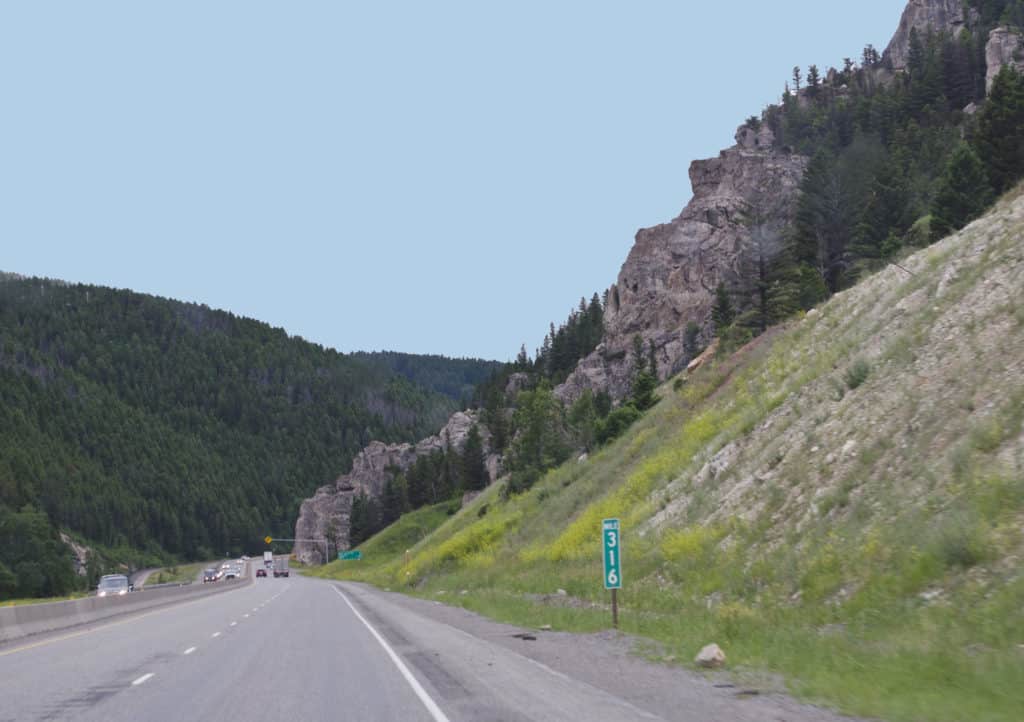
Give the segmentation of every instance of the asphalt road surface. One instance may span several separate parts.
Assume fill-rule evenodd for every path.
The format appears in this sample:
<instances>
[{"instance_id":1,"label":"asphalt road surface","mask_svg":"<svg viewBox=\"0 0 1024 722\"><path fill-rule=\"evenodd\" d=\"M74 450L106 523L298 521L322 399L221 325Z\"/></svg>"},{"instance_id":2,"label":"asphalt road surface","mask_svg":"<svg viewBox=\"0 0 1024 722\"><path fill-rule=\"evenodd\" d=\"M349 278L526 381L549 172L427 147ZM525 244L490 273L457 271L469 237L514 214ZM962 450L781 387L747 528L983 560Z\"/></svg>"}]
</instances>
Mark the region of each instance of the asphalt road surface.
<instances>
[{"instance_id":1,"label":"asphalt road surface","mask_svg":"<svg viewBox=\"0 0 1024 722\"><path fill-rule=\"evenodd\" d=\"M359 585L329 583L294 575L288 579L260 578L239 589L84 628L29 639L0 647L0 720L141 720L351 720L356 721L567 720L592 722L670 719L748 719L716 705L732 702L721 696L710 708L685 710L671 703L653 707L631 701L520 653L481 629L465 630L423 612L429 602L403 600ZM759 712L751 707L752 719L803 719Z\"/></svg>"}]
</instances>

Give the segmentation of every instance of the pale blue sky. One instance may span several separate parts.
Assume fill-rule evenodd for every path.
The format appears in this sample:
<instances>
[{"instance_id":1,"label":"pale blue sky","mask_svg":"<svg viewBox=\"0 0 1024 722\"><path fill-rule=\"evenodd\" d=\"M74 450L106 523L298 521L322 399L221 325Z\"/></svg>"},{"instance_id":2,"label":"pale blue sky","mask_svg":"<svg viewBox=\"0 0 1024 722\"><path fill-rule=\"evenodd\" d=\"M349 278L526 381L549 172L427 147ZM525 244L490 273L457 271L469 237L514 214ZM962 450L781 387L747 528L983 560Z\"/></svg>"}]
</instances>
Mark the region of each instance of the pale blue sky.
<instances>
[{"instance_id":1,"label":"pale blue sky","mask_svg":"<svg viewBox=\"0 0 1024 722\"><path fill-rule=\"evenodd\" d=\"M208 304L262 320L313 341L345 351L382 349L508 359L524 341L532 352L551 321L561 322L578 300L613 283L638 228L671 220L689 199L688 163L730 145L736 125L777 97L795 64L839 65L869 42L883 49L898 23L904 0L746 2L173 2L0 2L0 270L113 286Z\"/></svg>"}]
</instances>

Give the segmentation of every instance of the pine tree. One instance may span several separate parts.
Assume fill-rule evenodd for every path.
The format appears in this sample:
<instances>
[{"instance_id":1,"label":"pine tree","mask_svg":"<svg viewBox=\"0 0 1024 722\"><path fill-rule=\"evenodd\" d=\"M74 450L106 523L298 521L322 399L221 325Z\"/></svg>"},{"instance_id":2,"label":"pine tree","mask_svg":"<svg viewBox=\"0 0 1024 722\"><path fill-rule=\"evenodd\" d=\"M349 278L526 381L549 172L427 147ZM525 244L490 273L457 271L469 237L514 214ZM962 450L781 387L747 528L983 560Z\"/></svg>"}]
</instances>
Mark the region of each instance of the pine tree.
<instances>
[{"instance_id":1,"label":"pine tree","mask_svg":"<svg viewBox=\"0 0 1024 722\"><path fill-rule=\"evenodd\" d=\"M1003 66L993 81L986 104L979 115L975 149L986 169L991 188L999 195L1013 186L1024 173L1024 78L1009 64Z\"/></svg>"},{"instance_id":2,"label":"pine tree","mask_svg":"<svg viewBox=\"0 0 1024 722\"><path fill-rule=\"evenodd\" d=\"M358 495L354 497L350 513L349 536L349 540L350 546L355 547L370 536L368 513L368 497L362 490Z\"/></svg>"},{"instance_id":3,"label":"pine tree","mask_svg":"<svg viewBox=\"0 0 1024 722\"><path fill-rule=\"evenodd\" d=\"M657 386L657 378L647 370L643 370L634 376L631 391L631 401L638 411L645 411L657 403L658 398L654 393Z\"/></svg>"},{"instance_id":4,"label":"pine tree","mask_svg":"<svg viewBox=\"0 0 1024 722\"><path fill-rule=\"evenodd\" d=\"M524 344L523 344L516 358L515 367L517 371L528 371L530 367L530 361Z\"/></svg>"},{"instance_id":5,"label":"pine tree","mask_svg":"<svg viewBox=\"0 0 1024 722\"><path fill-rule=\"evenodd\" d=\"M992 193L983 164L971 147L965 143L961 143L951 156L932 205L931 229L933 238L938 239L962 227L982 213L992 199Z\"/></svg>"},{"instance_id":6,"label":"pine tree","mask_svg":"<svg viewBox=\"0 0 1024 722\"><path fill-rule=\"evenodd\" d=\"M694 321L689 321L686 326L684 332L683 346L686 359L690 360L696 357L700 352L699 342L700 328Z\"/></svg>"},{"instance_id":7,"label":"pine tree","mask_svg":"<svg viewBox=\"0 0 1024 722\"><path fill-rule=\"evenodd\" d=\"M381 500L381 520L383 525L387 526L398 520L402 514L409 510L405 476L397 474L385 482L383 493Z\"/></svg>"},{"instance_id":8,"label":"pine tree","mask_svg":"<svg viewBox=\"0 0 1024 722\"><path fill-rule=\"evenodd\" d=\"M645 363L644 348L642 336L638 333L633 336L632 343L633 358L632 356L634 374L638 373L643 370Z\"/></svg>"},{"instance_id":9,"label":"pine tree","mask_svg":"<svg viewBox=\"0 0 1024 722\"><path fill-rule=\"evenodd\" d=\"M598 416L593 393L590 389L585 389L577 400L570 407L567 418L575 436L577 445L584 450L591 450L594 446L596 439L596 428Z\"/></svg>"},{"instance_id":10,"label":"pine tree","mask_svg":"<svg viewBox=\"0 0 1024 722\"><path fill-rule=\"evenodd\" d=\"M818 97L820 88L820 79L819 70L817 66L813 64L809 66L807 76L807 92L810 97L814 98Z\"/></svg>"},{"instance_id":11,"label":"pine tree","mask_svg":"<svg viewBox=\"0 0 1024 722\"><path fill-rule=\"evenodd\" d=\"M716 329L716 333L720 334L724 329L731 325L735 318L735 311L729 294L724 282L720 282L716 288L715 295L715 300L712 308L711 317Z\"/></svg>"},{"instance_id":12,"label":"pine tree","mask_svg":"<svg viewBox=\"0 0 1024 722\"><path fill-rule=\"evenodd\" d=\"M485 488L490 482L489 474L486 467L486 463L482 440L478 427L475 423L469 430L462 451L462 488L468 491L473 491Z\"/></svg>"}]
</instances>

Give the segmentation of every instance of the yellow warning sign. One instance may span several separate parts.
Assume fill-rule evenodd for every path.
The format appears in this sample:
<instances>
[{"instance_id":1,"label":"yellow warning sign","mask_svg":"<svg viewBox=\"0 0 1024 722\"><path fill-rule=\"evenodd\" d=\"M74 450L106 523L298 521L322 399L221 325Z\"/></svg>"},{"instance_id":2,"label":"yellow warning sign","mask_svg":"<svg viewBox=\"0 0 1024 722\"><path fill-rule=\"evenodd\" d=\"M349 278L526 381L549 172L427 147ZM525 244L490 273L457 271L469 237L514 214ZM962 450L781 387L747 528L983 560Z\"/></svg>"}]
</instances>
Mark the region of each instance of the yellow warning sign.
<instances>
[{"instance_id":1,"label":"yellow warning sign","mask_svg":"<svg viewBox=\"0 0 1024 722\"><path fill-rule=\"evenodd\" d=\"M266 536L265 538L265 542L268 544L270 544L273 540L271 536Z\"/></svg>"}]
</instances>

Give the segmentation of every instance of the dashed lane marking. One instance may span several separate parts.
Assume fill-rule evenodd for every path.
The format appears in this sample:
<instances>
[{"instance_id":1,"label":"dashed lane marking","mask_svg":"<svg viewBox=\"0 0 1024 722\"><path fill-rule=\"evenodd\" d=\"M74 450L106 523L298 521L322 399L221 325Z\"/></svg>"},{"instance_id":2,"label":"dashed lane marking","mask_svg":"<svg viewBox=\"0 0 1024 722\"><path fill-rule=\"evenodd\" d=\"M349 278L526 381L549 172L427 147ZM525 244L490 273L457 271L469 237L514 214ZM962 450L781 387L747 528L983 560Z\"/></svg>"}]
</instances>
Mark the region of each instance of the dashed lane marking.
<instances>
[{"instance_id":1,"label":"dashed lane marking","mask_svg":"<svg viewBox=\"0 0 1024 722\"><path fill-rule=\"evenodd\" d=\"M6 656L70 639L90 634L118 626L134 622L147 617L180 609L184 607L212 599L216 597L212 595L168 605L155 610L135 615L109 623L87 629L42 640L37 642L0 651L0 657Z\"/></svg>"},{"instance_id":2,"label":"dashed lane marking","mask_svg":"<svg viewBox=\"0 0 1024 722\"><path fill-rule=\"evenodd\" d=\"M154 676L154 673L147 673L138 678L132 682L132 686L136 686L140 685L144 683Z\"/></svg>"},{"instance_id":3,"label":"dashed lane marking","mask_svg":"<svg viewBox=\"0 0 1024 722\"><path fill-rule=\"evenodd\" d=\"M193 646L184 651L183 655L188 655L192 653L197 649Z\"/></svg>"},{"instance_id":4,"label":"dashed lane marking","mask_svg":"<svg viewBox=\"0 0 1024 722\"><path fill-rule=\"evenodd\" d=\"M212 634L212 638L215 638L220 636L222 634L219 631Z\"/></svg>"}]
</instances>

